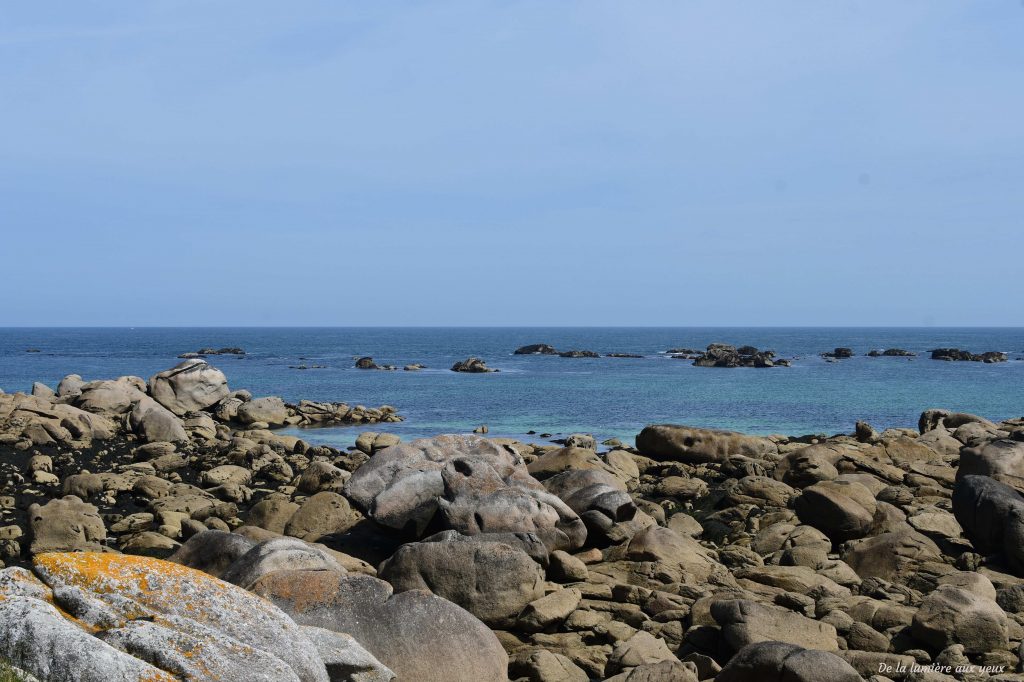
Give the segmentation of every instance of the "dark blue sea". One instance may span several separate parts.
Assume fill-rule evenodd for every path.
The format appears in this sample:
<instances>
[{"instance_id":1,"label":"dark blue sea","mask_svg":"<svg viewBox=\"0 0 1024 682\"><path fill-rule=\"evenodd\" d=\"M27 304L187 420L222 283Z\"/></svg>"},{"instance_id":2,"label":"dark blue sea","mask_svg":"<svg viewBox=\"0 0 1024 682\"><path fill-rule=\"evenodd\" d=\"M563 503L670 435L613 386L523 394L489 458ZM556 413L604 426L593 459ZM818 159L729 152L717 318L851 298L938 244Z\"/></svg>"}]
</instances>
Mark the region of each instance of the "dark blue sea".
<instances>
[{"instance_id":1,"label":"dark blue sea","mask_svg":"<svg viewBox=\"0 0 1024 682\"><path fill-rule=\"evenodd\" d=\"M588 432L600 437L632 438L646 423L671 422L760 433L805 434L851 432L857 419L865 419L877 428L914 426L924 408L943 407L1001 419L1024 415L1024 329L858 328L450 328L10 328L0 330L0 389L26 392L37 379L53 386L66 374L77 373L90 380L132 374L146 378L179 362L176 355L206 347L238 346L247 350L244 356L214 356L208 361L224 371L232 388L247 388L257 395L279 395L288 401L307 399L395 405L407 421L386 428L407 438L446 432L467 432L485 423L493 435L525 437L527 431L556 434ZM712 342L753 345L795 359L791 368L753 369L698 368L663 353L673 347L702 348ZM529 343L548 343L559 348L642 354L643 358L568 359L555 356L514 356L513 349ZM927 351L936 347L958 347L978 353L993 350L1008 352L1011 361L997 364L930 361ZM350 445L358 429L333 428L302 431L307 441ZM354 357L366 355L381 364L424 363L429 369L420 372L355 370ZM471 355L484 358L499 374L459 374L448 371L453 362ZM865 357L866 351L897 347L921 353L917 358ZM829 364L818 354L838 346L852 347L858 356ZM318 369L292 369L302 365L325 365Z\"/></svg>"}]
</instances>

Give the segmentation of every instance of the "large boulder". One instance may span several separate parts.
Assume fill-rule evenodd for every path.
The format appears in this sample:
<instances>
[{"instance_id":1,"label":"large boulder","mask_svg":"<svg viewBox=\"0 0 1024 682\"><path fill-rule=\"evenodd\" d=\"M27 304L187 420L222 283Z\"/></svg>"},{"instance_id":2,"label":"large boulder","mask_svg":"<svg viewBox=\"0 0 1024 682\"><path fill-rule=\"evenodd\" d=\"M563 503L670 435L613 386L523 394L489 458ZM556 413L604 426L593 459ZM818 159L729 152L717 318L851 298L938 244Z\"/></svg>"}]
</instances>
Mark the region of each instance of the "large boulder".
<instances>
[{"instance_id":1,"label":"large boulder","mask_svg":"<svg viewBox=\"0 0 1024 682\"><path fill-rule=\"evenodd\" d=\"M261 422L273 427L284 426L288 417L288 409L280 397L269 396L251 400L239 406L236 415L236 420L244 424L250 424Z\"/></svg>"},{"instance_id":2,"label":"large boulder","mask_svg":"<svg viewBox=\"0 0 1024 682\"><path fill-rule=\"evenodd\" d=\"M219 577L237 559L244 555L255 546L257 542L240 534L217 530L207 530L194 535L184 543L171 555L167 557L167 561L183 565Z\"/></svg>"},{"instance_id":3,"label":"large boulder","mask_svg":"<svg viewBox=\"0 0 1024 682\"><path fill-rule=\"evenodd\" d=\"M596 537L608 537L613 527L618 524L630 521L636 516L638 510L634 501L626 491L626 486L620 479L605 471L597 469L564 471L543 482L548 491L564 501L583 521L587 528L588 535L592 540Z\"/></svg>"},{"instance_id":4,"label":"large boulder","mask_svg":"<svg viewBox=\"0 0 1024 682\"><path fill-rule=\"evenodd\" d=\"M291 516L284 529L284 534L302 539L308 542L315 542L327 535L344 532L351 528L362 518L360 514L351 508L347 499L335 492L324 491L315 494L305 500L297 511Z\"/></svg>"},{"instance_id":5,"label":"large boulder","mask_svg":"<svg viewBox=\"0 0 1024 682\"><path fill-rule=\"evenodd\" d=\"M134 409L131 412L129 422L134 432L146 442L183 442L189 439L181 419L152 398L144 396L136 402Z\"/></svg>"},{"instance_id":6,"label":"large boulder","mask_svg":"<svg viewBox=\"0 0 1024 682\"><path fill-rule=\"evenodd\" d=\"M818 443L800 449L787 454L779 461L774 470L774 478L796 488L802 488L823 481L831 480L837 478L839 474L836 464L842 459L844 452L843 447L830 443Z\"/></svg>"},{"instance_id":7,"label":"large boulder","mask_svg":"<svg viewBox=\"0 0 1024 682\"><path fill-rule=\"evenodd\" d=\"M145 680L153 682L174 682L177 678L91 635L77 624L63 616L55 606L42 599L19 596L0 597L0 656L41 680L89 682L110 682L114 680Z\"/></svg>"},{"instance_id":8,"label":"large boulder","mask_svg":"<svg viewBox=\"0 0 1024 682\"><path fill-rule=\"evenodd\" d=\"M330 571L281 571L261 577L252 587L253 592L268 599L287 613L298 623L349 634L402 680L415 680L419 682L506 682L508 657L494 633L473 615L448 600L416 589L393 595L389 583L366 575L343 574Z\"/></svg>"},{"instance_id":9,"label":"large boulder","mask_svg":"<svg viewBox=\"0 0 1024 682\"><path fill-rule=\"evenodd\" d=\"M784 608L765 606L749 600L721 600L711 604L711 615L721 628L726 642L736 651L750 644L767 641L781 641L808 648L827 651L835 651L839 649L836 630L832 625L811 619Z\"/></svg>"},{"instance_id":10,"label":"large boulder","mask_svg":"<svg viewBox=\"0 0 1024 682\"><path fill-rule=\"evenodd\" d=\"M794 500L794 508L802 522L819 529L835 542L842 542L853 539L864 537L871 529L876 507L875 497L870 490L860 483L843 480L830 480L817 483L804 489L799 497Z\"/></svg>"},{"instance_id":11,"label":"large boulder","mask_svg":"<svg viewBox=\"0 0 1024 682\"><path fill-rule=\"evenodd\" d=\"M988 476L968 475L959 478L954 486L952 501L954 516L976 551L984 555L1003 554L1010 568L1019 574L1024 574L1024 497L1013 488Z\"/></svg>"},{"instance_id":12,"label":"large boulder","mask_svg":"<svg viewBox=\"0 0 1024 682\"><path fill-rule=\"evenodd\" d=\"M294 538L274 538L257 543L226 567L220 576L222 580L248 589L263 576L275 572L291 570L317 570L332 571L344 573L345 569L337 561L326 549Z\"/></svg>"},{"instance_id":13,"label":"large boulder","mask_svg":"<svg viewBox=\"0 0 1024 682\"><path fill-rule=\"evenodd\" d=\"M642 455L658 461L676 461L697 464L711 462L723 462L733 455L741 455L758 458L777 452L777 446L770 440L728 431L705 429L669 424L646 426L636 437L636 446Z\"/></svg>"},{"instance_id":14,"label":"large boulder","mask_svg":"<svg viewBox=\"0 0 1024 682\"><path fill-rule=\"evenodd\" d=\"M31 541L30 550L32 554L48 552L95 551L103 549L103 542L106 538L106 529L96 507L72 495L59 499L50 500L45 505L33 504L28 508L28 513Z\"/></svg>"},{"instance_id":15,"label":"large boulder","mask_svg":"<svg viewBox=\"0 0 1024 682\"><path fill-rule=\"evenodd\" d=\"M960 459L956 474L958 479L970 475L981 475L990 477L1012 487L1019 492L1024 493L1024 442L1006 439L999 439L977 447L963 448L960 452Z\"/></svg>"},{"instance_id":16,"label":"large boulder","mask_svg":"<svg viewBox=\"0 0 1024 682\"><path fill-rule=\"evenodd\" d=\"M983 653L1007 648L1009 642L1008 637L1007 616L994 600L954 585L943 584L926 596L914 617L911 632L915 638L937 651L955 644L963 645L965 653Z\"/></svg>"},{"instance_id":17,"label":"large boulder","mask_svg":"<svg viewBox=\"0 0 1024 682\"><path fill-rule=\"evenodd\" d=\"M942 563L941 552L935 543L923 535L909 529L884 533L871 537L846 543L842 549L842 558L857 574L861 578L880 578L893 582L904 582L913 577L923 565L930 562Z\"/></svg>"},{"instance_id":18,"label":"large boulder","mask_svg":"<svg viewBox=\"0 0 1024 682\"><path fill-rule=\"evenodd\" d=\"M242 589L185 566L146 557L89 553L43 554L36 557L35 568L65 610L87 625L106 630L104 636L133 655L153 660L175 674L198 680L204 667L216 673L213 678L234 679L248 670L247 679L328 682L327 671L314 646L292 620L270 603ZM111 632L112 622L118 626Z\"/></svg>"},{"instance_id":19,"label":"large boulder","mask_svg":"<svg viewBox=\"0 0 1024 682\"><path fill-rule=\"evenodd\" d=\"M146 395L146 384L144 380L138 377L125 376L114 380L105 380L90 382L81 386L79 395L74 401L76 406L87 411L110 416L119 415L129 411L133 405Z\"/></svg>"},{"instance_id":20,"label":"large boulder","mask_svg":"<svg viewBox=\"0 0 1024 682\"><path fill-rule=\"evenodd\" d=\"M670 528L654 525L638 531L626 545L625 558L632 561L663 563L674 568L688 584L705 584L711 576L725 570L699 542L690 537L677 533Z\"/></svg>"},{"instance_id":21,"label":"large boulder","mask_svg":"<svg viewBox=\"0 0 1024 682\"><path fill-rule=\"evenodd\" d=\"M563 502L530 476L521 457L511 449L480 437L448 435L398 444L380 451L359 467L344 486L345 495L369 517L381 525L408 531L420 538L437 516L436 525L468 535L483 533L535 533L551 549L571 549L581 546L586 537L586 529L579 517Z\"/></svg>"},{"instance_id":22,"label":"large boulder","mask_svg":"<svg viewBox=\"0 0 1024 682\"><path fill-rule=\"evenodd\" d=\"M181 416L190 411L203 410L228 397L229 391L225 375L219 370L200 359L190 359L155 375L149 381L150 396L176 415Z\"/></svg>"},{"instance_id":23,"label":"large boulder","mask_svg":"<svg viewBox=\"0 0 1024 682\"><path fill-rule=\"evenodd\" d=\"M501 542L464 542L431 542L406 544L380 566L379 576L390 583L396 592L418 589L430 591L459 605L491 626L510 625L525 606L544 595L544 573L540 566L521 550Z\"/></svg>"},{"instance_id":24,"label":"large boulder","mask_svg":"<svg viewBox=\"0 0 1024 682\"><path fill-rule=\"evenodd\" d=\"M715 682L765 682L769 680L777 680L787 682L864 682L862 678L852 666L835 654L776 641L768 641L748 645L735 654L715 678Z\"/></svg>"}]
</instances>

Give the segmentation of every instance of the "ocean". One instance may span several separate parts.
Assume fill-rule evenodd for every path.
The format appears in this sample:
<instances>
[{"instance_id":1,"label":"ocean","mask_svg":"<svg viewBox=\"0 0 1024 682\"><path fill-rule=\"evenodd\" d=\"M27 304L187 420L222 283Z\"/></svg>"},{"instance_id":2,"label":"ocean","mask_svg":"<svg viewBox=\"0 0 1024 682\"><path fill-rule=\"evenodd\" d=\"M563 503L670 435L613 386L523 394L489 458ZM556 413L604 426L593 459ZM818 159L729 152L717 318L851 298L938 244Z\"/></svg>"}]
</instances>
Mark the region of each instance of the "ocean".
<instances>
[{"instance_id":1,"label":"ocean","mask_svg":"<svg viewBox=\"0 0 1024 682\"><path fill-rule=\"evenodd\" d=\"M242 347L245 356L212 356L207 361L224 371L232 389L245 388L257 395L279 395L287 401L306 399L395 406L407 420L385 428L406 438L465 431L487 424L490 435L536 439L542 432L556 436L577 432L631 440L645 424L669 422L758 433L810 434L852 432L856 420L864 419L877 428L914 426L922 409L940 407L1002 419L1024 415L1024 328L222 328L0 328L0 388L7 392L28 391L35 380L54 386L65 374L78 373L88 380L132 374L146 378L181 361L176 356L205 347ZM792 368L695 368L689 360L672 359L663 352L676 347L701 348L712 342L752 345L794 360ZM571 358L512 355L517 346L547 342L560 350L585 349L604 353L635 353L643 358ZM995 364L932 361L926 351L936 347L958 347L977 353L994 350L1007 352L1011 361ZM301 430L301 436L309 442L348 446L366 426ZM372 356L378 364L424 363L428 368L418 372L359 370L353 367L358 356ZM500 373L464 374L448 371L453 362L470 356L481 357ZM895 347L918 352L917 358L864 356L869 350ZM852 347L855 358L828 363L818 355L839 346ZM314 369L294 369L299 366L324 365Z\"/></svg>"}]
</instances>

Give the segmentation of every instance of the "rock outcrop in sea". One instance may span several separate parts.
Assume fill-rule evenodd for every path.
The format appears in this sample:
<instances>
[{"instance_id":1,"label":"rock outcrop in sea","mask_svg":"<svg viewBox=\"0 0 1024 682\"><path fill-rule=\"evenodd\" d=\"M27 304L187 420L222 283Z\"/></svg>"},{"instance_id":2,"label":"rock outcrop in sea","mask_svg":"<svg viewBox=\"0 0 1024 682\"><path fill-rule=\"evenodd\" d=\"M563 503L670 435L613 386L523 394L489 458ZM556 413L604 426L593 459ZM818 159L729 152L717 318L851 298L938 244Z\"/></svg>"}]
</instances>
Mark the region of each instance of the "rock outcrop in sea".
<instances>
[{"instance_id":1,"label":"rock outcrop in sea","mask_svg":"<svg viewBox=\"0 0 1024 682\"><path fill-rule=\"evenodd\" d=\"M385 432L395 410L255 397L229 388L221 371L195 359L152 377L87 382L71 374L54 390L36 383L33 394L0 394L0 620L0 658L41 680L263 680L381 682L577 681L654 682L1020 681L1024 617L1024 418L996 423L971 414L932 409L922 412L918 429L881 429L859 422L855 434L826 437L757 436L676 424L652 424L638 433L634 447L577 433L550 445L456 434L405 442ZM348 450L309 444L274 427L318 423L374 423Z\"/></svg>"}]
</instances>

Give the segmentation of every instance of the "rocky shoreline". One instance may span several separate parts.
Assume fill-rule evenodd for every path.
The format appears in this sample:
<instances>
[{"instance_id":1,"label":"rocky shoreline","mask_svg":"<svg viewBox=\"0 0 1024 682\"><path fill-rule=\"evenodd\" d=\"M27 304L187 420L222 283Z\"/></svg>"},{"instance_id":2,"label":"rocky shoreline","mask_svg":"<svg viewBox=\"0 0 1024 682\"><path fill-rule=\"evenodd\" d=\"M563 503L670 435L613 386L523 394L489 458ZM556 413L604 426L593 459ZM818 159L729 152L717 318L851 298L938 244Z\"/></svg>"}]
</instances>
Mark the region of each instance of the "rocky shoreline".
<instances>
[{"instance_id":1,"label":"rocky shoreline","mask_svg":"<svg viewBox=\"0 0 1024 682\"><path fill-rule=\"evenodd\" d=\"M294 404L229 388L224 373L195 357L153 377L87 381L70 374L55 389L37 383L30 394L0 394L0 622L0 657L41 680L528 681L688 682L1024 680L1024 418L995 423L974 415L926 409L916 429L878 430L861 421L850 436L762 437L664 423L643 428L633 446L580 434L546 445L474 436L442 436L403 443L386 426L401 418L394 408L305 401ZM330 424L368 425L351 449L312 446L275 428ZM735 355L772 361L758 350Z\"/></svg>"}]
</instances>

